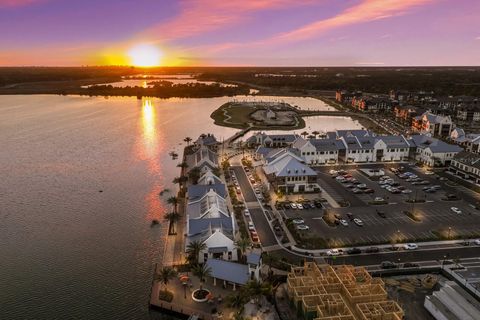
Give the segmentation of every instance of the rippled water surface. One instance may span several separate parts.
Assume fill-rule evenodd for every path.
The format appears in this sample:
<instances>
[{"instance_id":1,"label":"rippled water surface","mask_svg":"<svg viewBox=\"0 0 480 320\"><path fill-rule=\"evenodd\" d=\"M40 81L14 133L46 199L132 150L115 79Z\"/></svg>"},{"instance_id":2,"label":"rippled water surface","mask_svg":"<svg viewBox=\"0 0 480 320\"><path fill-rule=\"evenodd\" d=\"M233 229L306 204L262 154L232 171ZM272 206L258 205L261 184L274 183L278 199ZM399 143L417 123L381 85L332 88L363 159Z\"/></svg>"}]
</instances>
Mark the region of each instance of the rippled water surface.
<instances>
[{"instance_id":1,"label":"rippled water surface","mask_svg":"<svg viewBox=\"0 0 480 320\"><path fill-rule=\"evenodd\" d=\"M210 116L211 112L230 98L196 99L138 100L134 98L96 98L37 95L33 96L0 96L0 319L131 319L166 318L158 313L149 312L147 305L154 262L160 261L163 247L161 226L150 228L152 218L161 219L167 207L157 193L166 188L173 189L171 181L179 172L176 166L179 160L172 160L168 153L173 150L181 154L185 136L197 138L200 133L212 132L220 139L233 135L235 129L214 126ZM315 117L307 120L307 126L325 128L358 127L357 123L348 118ZM298 106L322 108L323 103L305 98L294 98Z\"/></svg>"}]
</instances>

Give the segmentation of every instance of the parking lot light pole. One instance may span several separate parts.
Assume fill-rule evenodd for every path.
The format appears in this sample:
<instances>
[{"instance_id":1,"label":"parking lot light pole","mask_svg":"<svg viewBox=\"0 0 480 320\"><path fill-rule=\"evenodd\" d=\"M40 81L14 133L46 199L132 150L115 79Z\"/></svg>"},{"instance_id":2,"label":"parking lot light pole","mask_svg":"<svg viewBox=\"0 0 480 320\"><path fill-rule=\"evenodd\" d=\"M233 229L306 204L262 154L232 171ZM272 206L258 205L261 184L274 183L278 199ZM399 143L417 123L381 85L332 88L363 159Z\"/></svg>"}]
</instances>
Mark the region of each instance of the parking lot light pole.
<instances>
[{"instance_id":1,"label":"parking lot light pole","mask_svg":"<svg viewBox=\"0 0 480 320\"><path fill-rule=\"evenodd\" d=\"M451 229L453 228L449 227L448 230L448 239L452 238L451 237Z\"/></svg>"}]
</instances>

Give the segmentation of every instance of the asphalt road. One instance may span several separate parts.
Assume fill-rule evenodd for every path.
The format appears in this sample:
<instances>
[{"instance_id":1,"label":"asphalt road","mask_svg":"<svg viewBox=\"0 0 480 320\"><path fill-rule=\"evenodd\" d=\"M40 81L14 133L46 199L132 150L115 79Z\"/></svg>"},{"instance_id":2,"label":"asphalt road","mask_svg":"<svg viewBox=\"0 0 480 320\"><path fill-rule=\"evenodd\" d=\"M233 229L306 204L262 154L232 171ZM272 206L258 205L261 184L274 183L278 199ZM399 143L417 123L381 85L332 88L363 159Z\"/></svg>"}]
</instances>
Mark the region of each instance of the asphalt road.
<instances>
[{"instance_id":1,"label":"asphalt road","mask_svg":"<svg viewBox=\"0 0 480 320\"><path fill-rule=\"evenodd\" d=\"M384 252L373 254L349 255L338 256L337 258L333 259L329 257L322 257L328 262L336 264L349 264L357 266L374 265L380 264L383 261L391 261L397 263L429 261L443 261L444 259L451 260L458 258L474 258L480 256L480 246L472 246L470 247L462 247L438 249L426 250L400 251ZM285 250L278 250L271 252L278 256L286 258L290 263L299 264L306 260L309 261L320 259L318 258L306 258L302 256L299 256Z\"/></svg>"},{"instance_id":2,"label":"asphalt road","mask_svg":"<svg viewBox=\"0 0 480 320\"><path fill-rule=\"evenodd\" d=\"M267 246L276 245L277 243L275 236L270 226L257 199L250 183L242 167L238 166L232 166L234 171L245 201L248 208L254 225L260 240L263 247Z\"/></svg>"},{"instance_id":3,"label":"asphalt road","mask_svg":"<svg viewBox=\"0 0 480 320\"><path fill-rule=\"evenodd\" d=\"M242 167L238 166L233 166L232 168L234 171L237 178L237 180L241 189L243 197L246 203L247 202L253 202L257 201L257 199L248 179Z\"/></svg>"}]
</instances>

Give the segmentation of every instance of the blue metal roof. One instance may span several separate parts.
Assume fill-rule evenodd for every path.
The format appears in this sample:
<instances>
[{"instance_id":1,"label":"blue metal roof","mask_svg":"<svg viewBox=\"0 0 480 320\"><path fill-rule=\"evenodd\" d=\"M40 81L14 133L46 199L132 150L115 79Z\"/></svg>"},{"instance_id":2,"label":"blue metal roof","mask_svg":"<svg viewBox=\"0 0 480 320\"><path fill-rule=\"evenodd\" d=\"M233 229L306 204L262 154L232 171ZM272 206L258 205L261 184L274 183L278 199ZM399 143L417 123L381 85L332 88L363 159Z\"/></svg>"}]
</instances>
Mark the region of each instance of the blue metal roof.
<instances>
[{"instance_id":1,"label":"blue metal roof","mask_svg":"<svg viewBox=\"0 0 480 320\"><path fill-rule=\"evenodd\" d=\"M249 273L248 266L243 264L236 263L223 260L213 259L208 259L206 263L207 268L211 268L210 269L211 276L218 279L223 280L242 285L246 284L249 280Z\"/></svg>"}]
</instances>

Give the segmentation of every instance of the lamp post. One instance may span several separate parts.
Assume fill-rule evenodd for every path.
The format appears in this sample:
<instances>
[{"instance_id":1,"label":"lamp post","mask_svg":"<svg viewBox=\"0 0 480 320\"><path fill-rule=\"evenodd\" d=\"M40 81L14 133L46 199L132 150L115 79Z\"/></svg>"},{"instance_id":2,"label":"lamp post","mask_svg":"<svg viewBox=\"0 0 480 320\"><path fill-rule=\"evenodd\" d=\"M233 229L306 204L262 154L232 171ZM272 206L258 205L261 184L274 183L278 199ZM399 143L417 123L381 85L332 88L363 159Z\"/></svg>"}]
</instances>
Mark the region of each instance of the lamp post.
<instances>
[{"instance_id":1,"label":"lamp post","mask_svg":"<svg viewBox=\"0 0 480 320\"><path fill-rule=\"evenodd\" d=\"M448 230L448 239L452 238L451 237L451 229L453 228L449 227Z\"/></svg>"}]
</instances>

